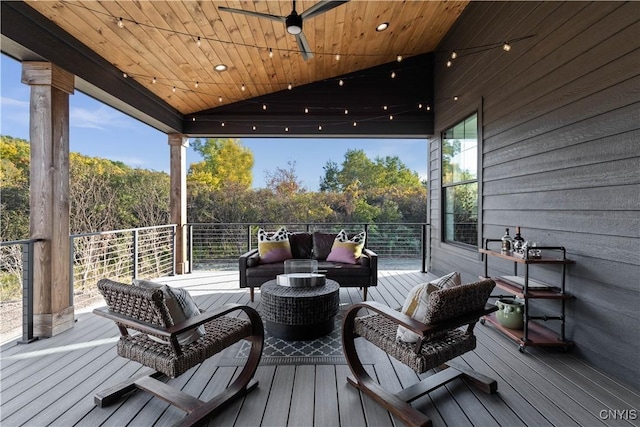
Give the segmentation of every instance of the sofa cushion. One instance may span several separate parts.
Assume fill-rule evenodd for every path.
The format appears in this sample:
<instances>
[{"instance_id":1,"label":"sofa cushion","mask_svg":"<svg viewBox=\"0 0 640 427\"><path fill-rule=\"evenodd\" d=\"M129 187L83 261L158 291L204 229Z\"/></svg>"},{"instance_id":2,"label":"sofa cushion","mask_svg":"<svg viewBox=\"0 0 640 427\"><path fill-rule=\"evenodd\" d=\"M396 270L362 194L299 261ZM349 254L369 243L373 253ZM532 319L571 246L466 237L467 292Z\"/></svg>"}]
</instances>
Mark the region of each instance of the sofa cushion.
<instances>
[{"instance_id":1,"label":"sofa cushion","mask_svg":"<svg viewBox=\"0 0 640 427\"><path fill-rule=\"evenodd\" d=\"M294 233L289 233L289 240L293 259L311 259L313 250L313 243L312 234L305 232L298 232Z\"/></svg>"},{"instance_id":2,"label":"sofa cushion","mask_svg":"<svg viewBox=\"0 0 640 427\"><path fill-rule=\"evenodd\" d=\"M367 234L363 231L349 238L345 230L341 230L336 237L332 246L331 252L329 254L326 259L327 261L340 262L350 264L357 264L362 253L364 246L366 235Z\"/></svg>"},{"instance_id":3,"label":"sofa cushion","mask_svg":"<svg viewBox=\"0 0 640 427\"><path fill-rule=\"evenodd\" d=\"M174 325L178 324L187 320L200 314L199 310L189 293L184 288L175 288L165 285L145 280L133 279L133 285L154 289L162 289L165 299L165 303L170 314ZM189 344L196 341L201 337L205 335L205 330L204 326L199 326L198 328L182 333L178 335L178 341L181 346ZM168 341L152 335L148 336L155 341L168 344Z\"/></svg>"},{"instance_id":4,"label":"sofa cushion","mask_svg":"<svg viewBox=\"0 0 640 427\"><path fill-rule=\"evenodd\" d=\"M331 251L334 241L336 237L336 233L313 232L313 259L320 260L325 260Z\"/></svg>"},{"instance_id":5,"label":"sofa cushion","mask_svg":"<svg viewBox=\"0 0 640 427\"><path fill-rule=\"evenodd\" d=\"M261 228L258 231L258 250L261 262L266 264L280 262L293 257L288 237L288 233L285 227L282 227L274 233L268 233Z\"/></svg>"}]
</instances>

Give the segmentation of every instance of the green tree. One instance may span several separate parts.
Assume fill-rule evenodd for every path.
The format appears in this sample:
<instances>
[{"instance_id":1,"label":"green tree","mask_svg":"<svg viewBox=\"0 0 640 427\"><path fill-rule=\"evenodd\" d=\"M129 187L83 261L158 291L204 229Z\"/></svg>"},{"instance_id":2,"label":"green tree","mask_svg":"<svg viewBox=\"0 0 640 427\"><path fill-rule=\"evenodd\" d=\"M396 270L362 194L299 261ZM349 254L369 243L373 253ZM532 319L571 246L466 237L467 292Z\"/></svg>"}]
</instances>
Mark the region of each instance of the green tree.
<instances>
[{"instance_id":1,"label":"green tree","mask_svg":"<svg viewBox=\"0 0 640 427\"><path fill-rule=\"evenodd\" d=\"M396 156L378 157L373 160L369 159L363 150L348 150L345 154L341 168L333 161L328 161L324 167L325 175L321 179L320 191L344 191L355 184L364 191L380 188L396 186L408 188L417 187L423 187L418 174L410 169Z\"/></svg>"},{"instance_id":2,"label":"green tree","mask_svg":"<svg viewBox=\"0 0 640 427\"><path fill-rule=\"evenodd\" d=\"M188 176L189 182L203 184L210 189L220 189L232 184L237 184L245 188L250 188L252 183L253 153L247 148L242 146L239 140L227 138L208 138L204 140L196 139L193 144L194 150L203 156L204 161L191 164Z\"/></svg>"},{"instance_id":3,"label":"green tree","mask_svg":"<svg viewBox=\"0 0 640 427\"><path fill-rule=\"evenodd\" d=\"M29 238L29 177L30 147L28 141L8 136L0 136L0 237L4 240L16 240Z\"/></svg>"}]
</instances>

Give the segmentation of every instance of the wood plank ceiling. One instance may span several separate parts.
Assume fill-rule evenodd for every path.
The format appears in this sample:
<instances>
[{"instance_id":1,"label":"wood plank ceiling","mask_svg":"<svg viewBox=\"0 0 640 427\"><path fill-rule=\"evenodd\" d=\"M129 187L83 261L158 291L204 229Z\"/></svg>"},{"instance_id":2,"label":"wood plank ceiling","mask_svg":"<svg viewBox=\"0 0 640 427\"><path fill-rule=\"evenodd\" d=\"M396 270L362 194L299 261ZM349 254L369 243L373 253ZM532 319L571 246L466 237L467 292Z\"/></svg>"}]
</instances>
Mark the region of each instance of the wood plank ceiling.
<instances>
[{"instance_id":1,"label":"wood plank ceiling","mask_svg":"<svg viewBox=\"0 0 640 427\"><path fill-rule=\"evenodd\" d=\"M191 115L259 97L318 82L324 82L384 64L395 63L399 54L405 59L433 51L467 5L468 1L350 1L321 14L304 20L303 31L314 57L306 61L301 54L295 37L287 32L284 24L274 20L218 10L220 6L286 17L293 10L291 1L87 1L65 0L60 1L27 1L28 5L135 81L186 117ZM316 0L302 0L295 3L296 12L301 13L316 4ZM390 25L386 31L378 32L375 26L386 21ZM213 68L218 64L225 64L228 68L220 73Z\"/></svg>"}]
</instances>

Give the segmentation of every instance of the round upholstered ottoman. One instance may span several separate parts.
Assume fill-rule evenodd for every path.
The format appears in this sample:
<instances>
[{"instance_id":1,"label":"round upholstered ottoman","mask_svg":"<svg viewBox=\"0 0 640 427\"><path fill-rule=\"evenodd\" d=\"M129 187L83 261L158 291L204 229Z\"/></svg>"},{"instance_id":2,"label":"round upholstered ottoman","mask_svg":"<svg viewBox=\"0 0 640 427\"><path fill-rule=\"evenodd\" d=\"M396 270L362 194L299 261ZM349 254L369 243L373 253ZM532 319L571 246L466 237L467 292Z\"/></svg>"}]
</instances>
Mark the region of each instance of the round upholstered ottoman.
<instances>
[{"instance_id":1,"label":"round upholstered ottoman","mask_svg":"<svg viewBox=\"0 0 640 427\"><path fill-rule=\"evenodd\" d=\"M332 280L327 279L324 286L297 288L278 285L275 279L265 283L260 287L261 301L261 308L260 312L266 324L267 333L285 340L312 340L328 334L334 329L334 318L339 309L339 284Z\"/></svg>"}]
</instances>

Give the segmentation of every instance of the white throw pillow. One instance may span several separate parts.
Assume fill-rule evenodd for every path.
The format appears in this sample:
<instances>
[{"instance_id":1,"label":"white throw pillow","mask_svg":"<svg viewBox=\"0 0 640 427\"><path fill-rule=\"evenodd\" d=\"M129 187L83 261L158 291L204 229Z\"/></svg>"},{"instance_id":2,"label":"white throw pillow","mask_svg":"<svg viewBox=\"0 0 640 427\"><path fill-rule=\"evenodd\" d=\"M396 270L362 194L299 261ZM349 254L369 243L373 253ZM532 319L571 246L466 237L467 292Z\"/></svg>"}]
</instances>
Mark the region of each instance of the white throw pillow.
<instances>
[{"instance_id":1,"label":"white throw pillow","mask_svg":"<svg viewBox=\"0 0 640 427\"><path fill-rule=\"evenodd\" d=\"M144 280L134 279L133 284L137 286L163 290L166 304L170 315L175 325L185 321L200 314L199 310L188 292L182 288L173 288L166 285ZM196 341L201 337L205 335L205 329L202 325L195 329L185 332L178 335L178 341L181 346L189 344ZM149 338L162 343L168 343L168 341L149 334Z\"/></svg>"},{"instance_id":2,"label":"white throw pillow","mask_svg":"<svg viewBox=\"0 0 640 427\"><path fill-rule=\"evenodd\" d=\"M429 308L429 294L432 292L460 285L461 283L460 276L458 272L453 272L427 283L420 284L411 289L402 307L401 312L414 319L420 322L425 322L427 313ZM418 341L419 335L415 333L403 326L399 324L396 338L400 341L413 343Z\"/></svg>"}]
</instances>

